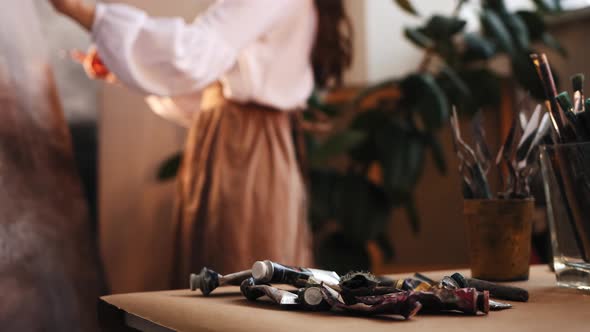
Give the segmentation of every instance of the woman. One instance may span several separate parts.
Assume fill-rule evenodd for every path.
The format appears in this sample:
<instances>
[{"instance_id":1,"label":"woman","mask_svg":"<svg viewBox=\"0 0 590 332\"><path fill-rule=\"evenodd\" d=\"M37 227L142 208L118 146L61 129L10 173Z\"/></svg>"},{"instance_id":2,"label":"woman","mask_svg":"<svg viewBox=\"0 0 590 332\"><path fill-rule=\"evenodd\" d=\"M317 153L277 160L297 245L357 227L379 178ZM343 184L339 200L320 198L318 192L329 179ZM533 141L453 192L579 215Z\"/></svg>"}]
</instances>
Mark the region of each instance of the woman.
<instances>
[{"instance_id":1,"label":"woman","mask_svg":"<svg viewBox=\"0 0 590 332\"><path fill-rule=\"evenodd\" d=\"M57 10L75 20L92 33L98 54L104 63L123 84L144 93L163 97L184 98L204 90L200 105L193 105L190 131L179 178L176 251L171 281L173 288L185 287L188 275L206 265L223 274L247 268L256 260L270 259L293 265L311 265L312 259L309 230L306 221L305 192L293 137L295 112L303 108L314 87L340 83L343 71L351 62L350 26L340 0L219 0L194 22L188 25L181 19L151 18L138 9L118 4L89 5L80 0L50 0Z\"/></svg>"}]
</instances>

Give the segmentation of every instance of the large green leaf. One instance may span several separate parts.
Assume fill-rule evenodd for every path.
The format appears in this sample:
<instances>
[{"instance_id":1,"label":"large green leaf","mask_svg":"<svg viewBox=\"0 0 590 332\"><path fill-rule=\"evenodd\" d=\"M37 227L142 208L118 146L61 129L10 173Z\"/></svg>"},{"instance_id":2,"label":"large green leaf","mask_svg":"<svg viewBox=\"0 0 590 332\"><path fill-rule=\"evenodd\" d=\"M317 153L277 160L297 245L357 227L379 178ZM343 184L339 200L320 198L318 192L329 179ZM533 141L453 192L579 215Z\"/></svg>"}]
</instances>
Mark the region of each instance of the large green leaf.
<instances>
[{"instance_id":1,"label":"large green leaf","mask_svg":"<svg viewBox=\"0 0 590 332\"><path fill-rule=\"evenodd\" d=\"M523 10L516 13L519 16L526 26L528 30L530 35L531 41L536 42L543 42L547 46L557 51L563 56L567 56L567 52L559 42L548 32L547 27L543 18L541 14L537 12Z\"/></svg>"},{"instance_id":2,"label":"large green leaf","mask_svg":"<svg viewBox=\"0 0 590 332\"><path fill-rule=\"evenodd\" d=\"M460 76L469 87L472 94L471 98L467 100L464 104L457 104L457 107L462 111L464 111L470 114L474 114L483 107L493 107L495 108L499 106L502 98L501 91L501 81L499 77L488 69L481 68L477 69L464 70L459 73Z\"/></svg>"},{"instance_id":3,"label":"large green leaf","mask_svg":"<svg viewBox=\"0 0 590 332\"><path fill-rule=\"evenodd\" d=\"M414 190L423 173L425 165L425 147L422 141L416 136L412 136L407 145L406 175L407 183L405 187L408 193Z\"/></svg>"},{"instance_id":4,"label":"large green leaf","mask_svg":"<svg viewBox=\"0 0 590 332\"><path fill-rule=\"evenodd\" d=\"M398 125L393 124L386 130L384 130L377 134L377 146L379 153L379 157L383 170L383 183L386 191L391 198L397 200L401 197L406 197L411 193L422 174L424 167L424 161L425 149L424 144L419 136Z\"/></svg>"},{"instance_id":5,"label":"large green leaf","mask_svg":"<svg viewBox=\"0 0 590 332\"><path fill-rule=\"evenodd\" d=\"M438 137L432 132L424 133L425 144L430 147L432 153L432 157L435 165L439 172L443 175L447 175L447 165L444 150Z\"/></svg>"},{"instance_id":6,"label":"large green leaf","mask_svg":"<svg viewBox=\"0 0 590 332\"><path fill-rule=\"evenodd\" d=\"M370 256L367 250L367 244L364 242L358 242L348 238L343 233L335 233L330 236L317 245L318 251L316 256L319 267L327 270L334 271L341 275L343 275L351 271L366 271L370 270Z\"/></svg>"},{"instance_id":7,"label":"large green leaf","mask_svg":"<svg viewBox=\"0 0 590 332\"><path fill-rule=\"evenodd\" d=\"M515 46L514 46L510 32L503 22L499 15L491 9L484 9L480 17L481 23L484 30L485 34L491 37L495 42L499 50L503 51L511 55L515 54L516 52Z\"/></svg>"},{"instance_id":8,"label":"large green leaf","mask_svg":"<svg viewBox=\"0 0 590 332\"><path fill-rule=\"evenodd\" d=\"M334 191L337 183L342 176L333 170L324 170L312 169L309 175L310 183L310 207L309 212L312 228L314 230L320 229L324 223L336 217L336 209L334 201Z\"/></svg>"},{"instance_id":9,"label":"large green leaf","mask_svg":"<svg viewBox=\"0 0 590 332\"><path fill-rule=\"evenodd\" d=\"M335 185L334 194L334 199L336 210L336 216L342 227L342 231L348 238L353 239L358 242L366 242L376 238L379 233L383 232L388 221L391 208L384 191L379 187L372 183L364 175L355 175L351 174L342 176Z\"/></svg>"},{"instance_id":10,"label":"large green leaf","mask_svg":"<svg viewBox=\"0 0 590 332\"><path fill-rule=\"evenodd\" d=\"M415 234L419 233L420 229L420 218L419 214L414 198L410 196L406 201L404 205L412 230Z\"/></svg>"},{"instance_id":11,"label":"large green leaf","mask_svg":"<svg viewBox=\"0 0 590 332\"><path fill-rule=\"evenodd\" d=\"M466 103L471 97L471 92L469 88L466 93L461 87L456 85L447 75L439 75L437 78L437 82L446 95L449 105L454 105L458 107Z\"/></svg>"},{"instance_id":12,"label":"large green leaf","mask_svg":"<svg viewBox=\"0 0 590 332\"><path fill-rule=\"evenodd\" d=\"M309 156L311 164L315 166L321 166L321 164L332 158L343 154L360 145L365 140L367 136L364 132L355 130L348 130L336 134L330 137L322 144L310 152L310 156Z\"/></svg>"},{"instance_id":13,"label":"large green leaf","mask_svg":"<svg viewBox=\"0 0 590 332\"><path fill-rule=\"evenodd\" d=\"M397 79L390 79L371 86L361 91L355 98L353 102L354 105L358 106L367 98L371 97L371 96L380 92L389 90L396 87L398 83L399 83Z\"/></svg>"},{"instance_id":14,"label":"large green leaf","mask_svg":"<svg viewBox=\"0 0 590 332\"><path fill-rule=\"evenodd\" d=\"M538 12L528 11L521 10L516 12L516 15L518 15L526 26L529 32L530 37L532 41L540 41L543 35L547 30L547 28L543 18Z\"/></svg>"},{"instance_id":15,"label":"large green leaf","mask_svg":"<svg viewBox=\"0 0 590 332\"><path fill-rule=\"evenodd\" d=\"M529 53L523 53L512 57L512 70L515 77L519 83L526 91L530 92L532 96L538 100L545 100L545 92L540 80L539 79L535 67L528 54Z\"/></svg>"},{"instance_id":16,"label":"large green leaf","mask_svg":"<svg viewBox=\"0 0 590 332\"><path fill-rule=\"evenodd\" d=\"M403 93L403 103L405 107L409 107L412 111L420 115L425 125L428 130L435 130L440 128L445 125L449 116L449 102L444 92L436 82L432 75L425 73L415 74L410 75L403 80L401 84L401 88Z\"/></svg>"},{"instance_id":17,"label":"large green leaf","mask_svg":"<svg viewBox=\"0 0 590 332\"><path fill-rule=\"evenodd\" d=\"M553 37L554 36L547 32L542 36L542 40L545 45L555 50L561 54L562 56L566 57L568 56L568 52L561 44L558 40Z\"/></svg>"},{"instance_id":18,"label":"large green leaf","mask_svg":"<svg viewBox=\"0 0 590 332\"><path fill-rule=\"evenodd\" d=\"M163 162L159 168L157 174L157 179L162 182L170 180L175 178L177 174L181 164L182 160L182 152L178 152Z\"/></svg>"},{"instance_id":19,"label":"large green leaf","mask_svg":"<svg viewBox=\"0 0 590 332\"><path fill-rule=\"evenodd\" d=\"M510 40L512 40L514 46L519 50L525 50L529 48L530 42L529 32L526 25L519 16L508 11L503 0L484 0L484 9L483 16L488 15L485 13L491 13L491 15L489 23L496 26L484 26L484 29L498 29L502 24L509 33ZM498 37L498 33L504 33L499 31L495 31L497 32L492 34L498 39L499 43L505 43L499 39L502 38L506 38L507 36ZM498 17L501 22L494 22ZM509 53L508 49L502 49Z\"/></svg>"},{"instance_id":20,"label":"large green leaf","mask_svg":"<svg viewBox=\"0 0 590 332\"><path fill-rule=\"evenodd\" d=\"M525 50L529 48L531 39L529 35L529 31L525 23L520 16L510 13L506 13L502 15L501 14L501 18L513 37L514 44L518 46L519 50Z\"/></svg>"},{"instance_id":21,"label":"large green leaf","mask_svg":"<svg viewBox=\"0 0 590 332\"><path fill-rule=\"evenodd\" d=\"M408 192L406 186L402 184L403 179L400 179L406 168L405 164L407 152L406 152L408 136L407 129L402 127L396 123L390 123L387 127L381 128L375 135L376 148L378 155L378 159L382 168L383 176L383 185L390 198L395 197L398 191Z\"/></svg>"},{"instance_id":22,"label":"large green leaf","mask_svg":"<svg viewBox=\"0 0 590 332\"><path fill-rule=\"evenodd\" d=\"M447 40L464 29L466 25L466 21L455 17L438 15L433 15L429 20L426 25L422 30L425 34L435 40Z\"/></svg>"},{"instance_id":23,"label":"large green leaf","mask_svg":"<svg viewBox=\"0 0 590 332\"><path fill-rule=\"evenodd\" d=\"M396 4L406 12L411 14L417 16L419 15L417 11L410 1L408 0L394 0Z\"/></svg>"},{"instance_id":24,"label":"large green leaf","mask_svg":"<svg viewBox=\"0 0 590 332\"><path fill-rule=\"evenodd\" d=\"M320 93L316 90L315 90L310 97L307 102L308 107L312 109L318 110L325 114L329 116L335 116L339 114L340 109L334 105L329 105L331 104L324 103L320 96Z\"/></svg>"},{"instance_id":25,"label":"large green leaf","mask_svg":"<svg viewBox=\"0 0 590 332\"><path fill-rule=\"evenodd\" d=\"M495 55L495 48L494 44L479 35L472 33L466 33L464 36L464 41L465 49L462 55L464 61L468 62L472 61L476 61L487 60L491 58Z\"/></svg>"},{"instance_id":26,"label":"large green leaf","mask_svg":"<svg viewBox=\"0 0 590 332\"><path fill-rule=\"evenodd\" d=\"M455 70L448 66L444 66L441 70L439 74L440 78L449 83L451 87L455 94L456 94L461 98L468 98L472 95L471 90L459 75L455 71Z\"/></svg>"},{"instance_id":27,"label":"large green leaf","mask_svg":"<svg viewBox=\"0 0 590 332\"><path fill-rule=\"evenodd\" d=\"M553 13L558 12L562 10L560 2L560 0L533 0L538 10L544 13Z\"/></svg>"},{"instance_id":28,"label":"large green leaf","mask_svg":"<svg viewBox=\"0 0 590 332\"><path fill-rule=\"evenodd\" d=\"M409 28L405 28L404 33L407 39L411 41L412 43L421 48L431 49L435 46L434 42L425 34L419 29Z\"/></svg>"},{"instance_id":29,"label":"large green leaf","mask_svg":"<svg viewBox=\"0 0 590 332\"><path fill-rule=\"evenodd\" d=\"M372 162L378 160L378 153L376 145L377 139L375 136L379 131L391 121L390 117L383 111L379 109L371 109L358 113L354 120L352 122L350 128L354 130L361 131L368 135L366 140L361 144L351 150L351 157L358 162L368 165Z\"/></svg>"},{"instance_id":30,"label":"large green leaf","mask_svg":"<svg viewBox=\"0 0 590 332\"><path fill-rule=\"evenodd\" d=\"M395 249L391 241L386 232L380 232L375 240L375 242L383 254L386 261L389 261L395 258Z\"/></svg>"},{"instance_id":31,"label":"large green leaf","mask_svg":"<svg viewBox=\"0 0 590 332\"><path fill-rule=\"evenodd\" d=\"M483 8L491 9L501 14L504 13L508 12L507 8L505 4L504 0L481 0Z\"/></svg>"},{"instance_id":32,"label":"large green leaf","mask_svg":"<svg viewBox=\"0 0 590 332\"><path fill-rule=\"evenodd\" d=\"M394 126L388 131L380 133L379 138L379 151L383 168L383 183L386 191L394 206L404 206L408 214L410 224L416 233L419 229L419 217L412 199L412 193L424 170L424 166L425 146L423 140L414 133L408 131Z\"/></svg>"}]
</instances>

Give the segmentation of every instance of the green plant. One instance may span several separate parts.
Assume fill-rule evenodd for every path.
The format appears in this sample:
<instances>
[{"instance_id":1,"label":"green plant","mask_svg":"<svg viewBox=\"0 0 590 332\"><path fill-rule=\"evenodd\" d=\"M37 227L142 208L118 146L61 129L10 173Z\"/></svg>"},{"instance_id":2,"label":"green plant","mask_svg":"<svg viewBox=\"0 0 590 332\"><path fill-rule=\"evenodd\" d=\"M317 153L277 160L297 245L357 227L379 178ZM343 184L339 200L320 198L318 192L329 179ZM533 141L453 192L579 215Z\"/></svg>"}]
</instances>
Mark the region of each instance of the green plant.
<instances>
[{"instance_id":1,"label":"green plant","mask_svg":"<svg viewBox=\"0 0 590 332\"><path fill-rule=\"evenodd\" d=\"M309 101L308 121L336 123L337 130L330 134L306 135L310 166L310 221L317 240L317 260L320 265L340 271L369 268L368 241L374 241L388 259L395 254L385 230L396 207L405 209L415 233L420 230L419 215L412 192L423 174L426 154L431 154L441 175L446 173L445 157L438 135L441 128L447 125L450 108L455 105L463 114L472 114L483 108L497 108L500 102L502 81L513 80L522 89L540 98L544 98L534 68L529 59L533 43L541 42L565 55L564 50L547 31L542 14L559 11L559 0L533 0L538 11L508 12L502 0L482 0L480 11L481 33L466 31L466 22L460 18L461 9L467 0L458 0L454 13L449 16L435 15L425 20L424 26L405 28L404 34L409 41L424 51L424 58L415 72L405 77L390 79L363 90L355 100L344 105L334 105L325 102L320 93L314 94ZM502 78L488 68L489 60L498 56L507 56L511 60L512 76ZM180 154L167 160L158 172L162 180L173 177L180 162ZM401 9L412 15L420 15L409 0L395 0Z\"/></svg>"},{"instance_id":2,"label":"green plant","mask_svg":"<svg viewBox=\"0 0 590 332\"><path fill-rule=\"evenodd\" d=\"M559 11L558 2L535 1L538 11L509 12L502 0L481 1L480 13L481 33L469 32L459 14L466 0L459 0L452 16L435 15L427 19L424 25L405 29L404 34L409 41L424 51L424 58L416 71L405 77L391 79L372 86L360 93L352 105L329 105L316 95L310 99L311 115L320 113L322 120L326 117L338 122L340 118L347 118L345 128L327 137L308 136L308 149L311 162L311 222L315 234L319 234L317 257L319 264L340 271L369 268L367 241L375 241L386 255L391 258L394 252L385 231L393 211L398 207L405 210L415 233L420 229L419 215L412 192L423 174L426 153L431 154L441 174L446 172L445 158L438 136L439 129L447 125L450 107L455 106L464 114L472 114L483 108L497 108L501 100L501 84L509 79L533 96L543 100L543 92L530 59L533 43L541 42L563 54L564 50L547 31L541 12ZM503 78L489 69L489 59L503 55L510 59L512 76ZM395 0L399 7L413 15L419 14L409 1ZM381 177L374 179L375 169L380 170ZM329 161L336 157L340 158L336 166Z\"/></svg>"}]
</instances>

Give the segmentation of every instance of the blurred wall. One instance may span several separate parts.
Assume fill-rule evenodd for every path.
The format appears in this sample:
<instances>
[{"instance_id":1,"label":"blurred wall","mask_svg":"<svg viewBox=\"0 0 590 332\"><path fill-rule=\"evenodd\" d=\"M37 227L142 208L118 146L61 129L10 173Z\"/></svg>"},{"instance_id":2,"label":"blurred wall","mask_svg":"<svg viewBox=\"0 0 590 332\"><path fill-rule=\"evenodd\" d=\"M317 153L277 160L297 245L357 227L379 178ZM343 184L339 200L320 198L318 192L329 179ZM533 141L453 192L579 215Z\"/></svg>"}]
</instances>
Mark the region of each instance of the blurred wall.
<instances>
[{"instance_id":1,"label":"blurred wall","mask_svg":"<svg viewBox=\"0 0 590 332\"><path fill-rule=\"evenodd\" d=\"M569 77L580 72L590 76L590 66L587 55L590 54L590 47L587 42L588 38L588 31L590 31L590 7L578 11L562 15L549 21L549 28L552 33L562 44L569 53L567 58L555 56L551 57L552 66L556 69L561 76L561 89L571 89Z\"/></svg>"},{"instance_id":2,"label":"blurred wall","mask_svg":"<svg viewBox=\"0 0 590 332\"><path fill-rule=\"evenodd\" d=\"M118 255L125 255L129 261L151 255L153 264L149 271L131 271L124 273L126 266L112 266L107 251L102 250L106 265L106 271L110 281L119 284L135 285L133 289L113 289L112 292L158 289L166 287L149 278L142 278L142 273L152 273L162 270L170 269L170 253L173 247L169 241L173 238L171 223L175 185L174 181L161 183L156 180L156 173L159 165L166 159L182 149L186 133L185 130L157 116L147 107L143 97L120 86L104 85L101 90L99 98L100 156L100 223L101 233L117 234L117 238L109 235L108 242L101 241L103 245L120 249ZM167 16L183 16L187 19L192 19L210 3L206 0L178 0L172 1L150 0L110 1L111 2L124 2L146 10L152 15ZM150 253L138 252L138 248L145 248L149 245L154 249ZM148 245L139 245L136 241L146 241ZM115 250L110 249L109 254L117 254ZM116 262L125 262L118 258Z\"/></svg>"}]
</instances>

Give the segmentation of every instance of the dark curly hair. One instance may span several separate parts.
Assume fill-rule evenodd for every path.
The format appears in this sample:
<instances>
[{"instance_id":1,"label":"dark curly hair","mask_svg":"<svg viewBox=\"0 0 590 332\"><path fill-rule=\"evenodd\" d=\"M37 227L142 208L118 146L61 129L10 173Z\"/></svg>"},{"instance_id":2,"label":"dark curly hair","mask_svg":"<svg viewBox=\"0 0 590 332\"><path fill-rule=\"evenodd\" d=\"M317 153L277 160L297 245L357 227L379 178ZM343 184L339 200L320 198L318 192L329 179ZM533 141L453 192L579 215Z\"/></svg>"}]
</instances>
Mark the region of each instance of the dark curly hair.
<instances>
[{"instance_id":1,"label":"dark curly hair","mask_svg":"<svg viewBox=\"0 0 590 332\"><path fill-rule=\"evenodd\" d=\"M318 87L323 88L337 86L342 84L344 70L350 67L352 63L353 51L353 30L351 20L347 14L342 0L315 0L315 3L319 19L317 36L312 55L312 61L316 83Z\"/></svg>"}]
</instances>

